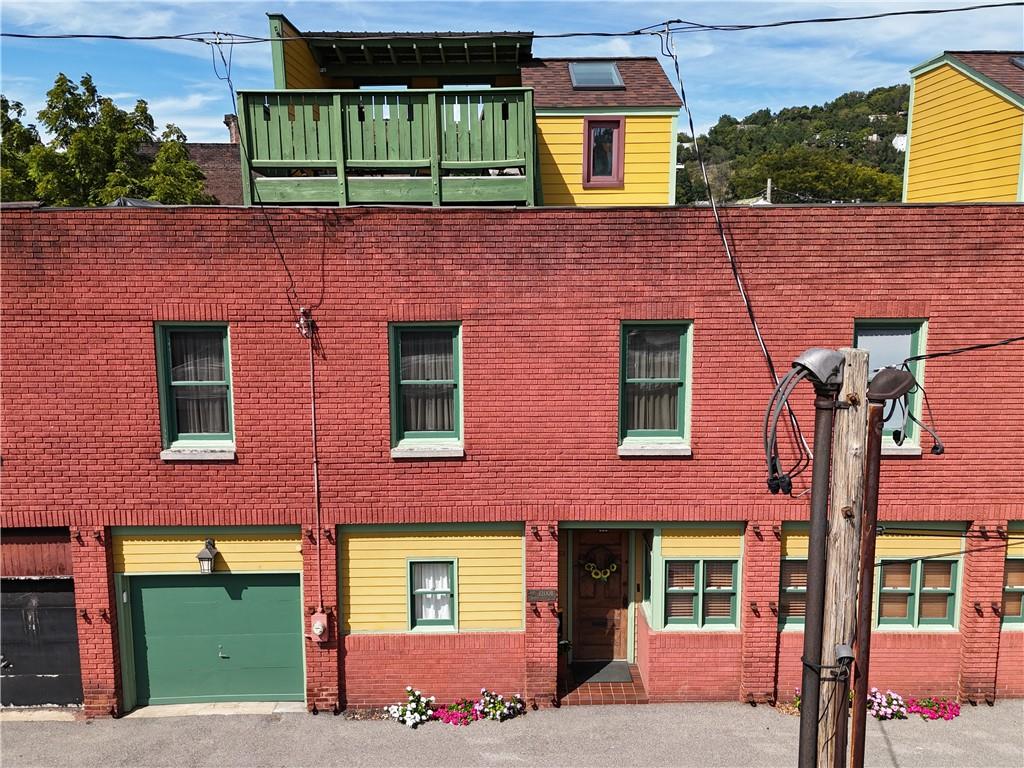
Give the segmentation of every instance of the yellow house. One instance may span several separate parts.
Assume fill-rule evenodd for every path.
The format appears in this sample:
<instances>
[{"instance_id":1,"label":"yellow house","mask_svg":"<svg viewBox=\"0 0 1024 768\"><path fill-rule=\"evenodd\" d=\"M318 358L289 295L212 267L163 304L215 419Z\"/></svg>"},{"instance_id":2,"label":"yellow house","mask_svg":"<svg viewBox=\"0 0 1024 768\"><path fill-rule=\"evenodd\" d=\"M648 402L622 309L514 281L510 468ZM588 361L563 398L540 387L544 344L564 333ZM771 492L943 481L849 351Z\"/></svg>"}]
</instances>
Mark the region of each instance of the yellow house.
<instances>
[{"instance_id":1,"label":"yellow house","mask_svg":"<svg viewBox=\"0 0 1024 768\"><path fill-rule=\"evenodd\" d=\"M682 102L656 58L650 57L607 59L537 59L521 68L523 86L533 88L541 196L543 205L670 205L675 203L676 119Z\"/></svg>"},{"instance_id":2,"label":"yellow house","mask_svg":"<svg viewBox=\"0 0 1024 768\"><path fill-rule=\"evenodd\" d=\"M1024 202L1024 51L987 51L947 52L911 69L912 82L903 193L903 202Z\"/></svg>"}]
</instances>

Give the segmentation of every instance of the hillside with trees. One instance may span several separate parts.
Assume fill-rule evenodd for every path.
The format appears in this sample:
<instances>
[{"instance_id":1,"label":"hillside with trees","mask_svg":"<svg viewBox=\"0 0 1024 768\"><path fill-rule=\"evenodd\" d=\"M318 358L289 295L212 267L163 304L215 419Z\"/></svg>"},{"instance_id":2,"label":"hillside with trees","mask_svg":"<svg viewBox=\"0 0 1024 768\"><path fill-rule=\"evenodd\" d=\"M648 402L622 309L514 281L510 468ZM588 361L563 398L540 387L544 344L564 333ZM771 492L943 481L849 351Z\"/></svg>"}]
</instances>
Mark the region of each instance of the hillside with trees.
<instances>
[{"instance_id":1,"label":"hillside with trees","mask_svg":"<svg viewBox=\"0 0 1024 768\"><path fill-rule=\"evenodd\" d=\"M764 192L768 177L773 181L773 202L784 203L844 201L899 201L901 194L904 153L892 145L894 136L906 133L909 92L908 85L895 85L865 92L851 91L824 105L791 107L775 112L763 108L741 119L725 114L699 141L716 199L731 201L759 196ZM677 202L684 205L707 199L690 136L680 133L676 157L684 167L677 169Z\"/></svg>"}]
</instances>

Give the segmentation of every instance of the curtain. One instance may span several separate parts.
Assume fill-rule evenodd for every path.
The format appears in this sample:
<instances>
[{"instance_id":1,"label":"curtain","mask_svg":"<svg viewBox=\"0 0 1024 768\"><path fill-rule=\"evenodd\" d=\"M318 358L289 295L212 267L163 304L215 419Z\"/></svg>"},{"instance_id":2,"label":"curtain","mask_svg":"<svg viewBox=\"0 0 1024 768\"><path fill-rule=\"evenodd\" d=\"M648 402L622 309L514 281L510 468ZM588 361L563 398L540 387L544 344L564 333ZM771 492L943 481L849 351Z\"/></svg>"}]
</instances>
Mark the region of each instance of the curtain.
<instances>
[{"instance_id":1,"label":"curtain","mask_svg":"<svg viewBox=\"0 0 1024 768\"><path fill-rule=\"evenodd\" d=\"M451 602L450 565L446 563L414 563L412 568L414 593L423 591L434 594L415 594L415 601L416 618L427 620L451 620Z\"/></svg>"},{"instance_id":2,"label":"curtain","mask_svg":"<svg viewBox=\"0 0 1024 768\"><path fill-rule=\"evenodd\" d=\"M651 379L666 378L678 381L680 374L680 329L630 329L627 338L627 379ZM627 383L627 408L628 430L678 430L678 407L679 387L678 383Z\"/></svg>"},{"instance_id":3,"label":"curtain","mask_svg":"<svg viewBox=\"0 0 1024 768\"><path fill-rule=\"evenodd\" d=\"M177 332L170 335L171 382L223 381L225 377L223 346L223 335L219 332ZM172 386L178 434L227 433L229 429L227 386L226 385Z\"/></svg>"},{"instance_id":4,"label":"curtain","mask_svg":"<svg viewBox=\"0 0 1024 768\"><path fill-rule=\"evenodd\" d=\"M453 339L451 330L431 331L403 331L400 337L403 421L405 431L454 431L454 376Z\"/></svg>"},{"instance_id":5,"label":"curtain","mask_svg":"<svg viewBox=\"0 0 1024 768\"><path fill-rule=\"evenodd\" d=\"M613 176L614 154L614 138L615 128L608 126L592 126L591 131L591 178Z\"/></svg>"}]
</instances>

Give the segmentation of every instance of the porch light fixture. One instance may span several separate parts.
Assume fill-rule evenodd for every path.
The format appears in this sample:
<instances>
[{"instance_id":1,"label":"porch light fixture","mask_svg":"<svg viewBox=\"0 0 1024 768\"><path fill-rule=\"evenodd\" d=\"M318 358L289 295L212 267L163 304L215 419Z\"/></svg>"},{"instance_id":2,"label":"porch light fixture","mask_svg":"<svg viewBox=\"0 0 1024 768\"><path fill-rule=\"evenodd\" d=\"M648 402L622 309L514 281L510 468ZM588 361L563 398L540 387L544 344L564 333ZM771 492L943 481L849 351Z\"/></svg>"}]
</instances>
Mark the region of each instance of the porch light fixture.
<instances>
[{"instance_id":1,"label":"porch light fixture","mask_svg":"<svg viewBox=\"0 0 1024 768\"><path fill-rule=\"evenodd\" d=\"M213 565L218 552L213 539L206 539L203 549L197 555L200 567L200 573L205 575L213 573Z\"/></svg>"}]
</instances>

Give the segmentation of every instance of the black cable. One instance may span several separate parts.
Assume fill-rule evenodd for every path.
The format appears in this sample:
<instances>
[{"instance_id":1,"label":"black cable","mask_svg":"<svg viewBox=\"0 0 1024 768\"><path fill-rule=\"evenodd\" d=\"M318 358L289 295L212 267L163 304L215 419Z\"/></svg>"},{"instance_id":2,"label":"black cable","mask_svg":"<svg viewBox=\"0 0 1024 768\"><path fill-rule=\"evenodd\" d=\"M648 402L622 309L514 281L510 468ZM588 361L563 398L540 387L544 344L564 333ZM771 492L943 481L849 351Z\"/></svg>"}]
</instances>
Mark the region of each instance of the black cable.
<instances>
[{"instance_id":1,"label":"black cable","mask_svg":"<svg viewBox=\"0 0 1024 768\"><path fill-rule=\"evenodd\" d=\"M756 24L706 24L678 19L669 20L638 29L619 32L593 31L577 31L528 35L534 39L561 39L583 37L627 37L662 34L656 30L663 29L670 33L699 32L736 32L799 25L840 23L906 16L935 15L1024 6L1024 2L1018 0L1013 2L989 3L951 8L926 8L852 16L794 19ZM395 35L342 35L305 34L275 37L266 37L214 31L173 35L130 35L67 33L44 34L1 32L0 36L16 39L45 40L67 40L71 39L131 41L184 41L208 44L215 43L226 37L229 45L255 44L278 41L369 41L394 39ZM439 34L429 39L464 41L467 36L456 34ZM516 35L498 35L512 38Z\"/></svg>"},{"instance_id":2,"label":"black cable","mask_svg":"<svg viewBox=\"0 0 1024 768\"><path fill-rule=\"evenodd\" d=\"M908 363L920 360L925 360L957 355L969 352L998 347L1024 341L1024 336L1016 336L993 342L982 343L936 352L917 355L906 358L903 362L903 366L906 368Z\"/></svg>"}]
</instances>

